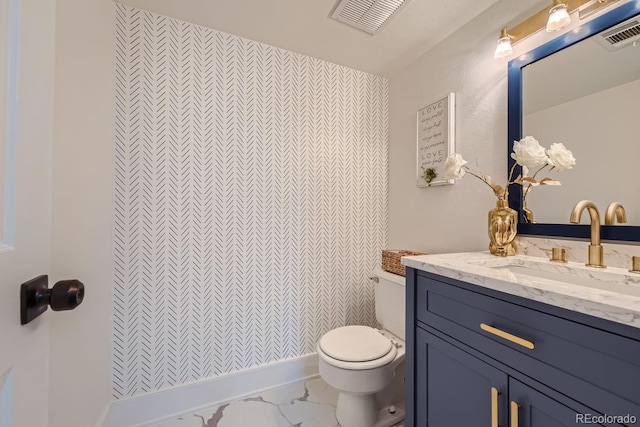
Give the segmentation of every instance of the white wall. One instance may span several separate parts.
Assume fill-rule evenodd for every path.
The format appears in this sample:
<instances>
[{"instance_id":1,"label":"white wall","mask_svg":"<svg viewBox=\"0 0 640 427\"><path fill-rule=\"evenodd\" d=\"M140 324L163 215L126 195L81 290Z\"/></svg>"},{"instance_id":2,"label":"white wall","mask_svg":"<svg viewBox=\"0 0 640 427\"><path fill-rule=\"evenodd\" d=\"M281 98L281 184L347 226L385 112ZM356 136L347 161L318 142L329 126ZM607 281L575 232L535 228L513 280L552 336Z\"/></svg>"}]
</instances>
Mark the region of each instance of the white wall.
<instances>
[{"instance_id":1,"label":"white wall","mask_svg":"<svg viewBox=\"0 0 640 427\"><path fill-rule=\"evenodd\" d=\"M561 187L540 187L533 190L527 198L528 208L532 210L536 221L544 223L567 223L571 211L577 202L584 199L592 200L603 215L609 203L616 201L622 203L626 209L628 225L640 225L640 183L630 177L637 168L637 161L640 156L640 144L636 143L640 130L637 103L640 98L640 79L527 115L523 119L523 127L525 135L533 135L546 147L555 142L562 142L571 150L577 160L574 169L560 173L554 171L542 174L538 178L548 176L562 182ZM586 213L583 223L588 223Z\"/></svg>"},{"instance_id":2,"label":"white wall","mask_svg":"<svg viewBox=\"0 0 640 427\"><path fill-rule=\"evenodd\" d=\"M488 249L487 224L487 213L495 204L495 197L489 188L473 177L467 176L453 185L420 189L415 184L415 115L418 108L449 92L456 92L456 150L472 165L478 163L482 171L504 184L507 172L507 62L492 59L500 29L505 26L511 27L523 21L549 3L530 0L517 2L502 0L439 44L400 74L392 78L390 84L390 207L389 242L391 247L421 250L434 253L484 250ZM560 35L540 31L514 46L514 56L522 54ZM576 27L612 9L607 8L583 21L578 21L576 13L572 14L572 24L561 32L571 31Z\"/></svg>"},{"instance_id":3,"label":"white wall","mask_svg":"<svg viewBox=\"0 0 640 427\"><path fill-rule=\"evenodd\" d=\"M433 49L399 75L390 80L390 206L389 243L391 247L421 250L433 253L479 250L488 250L487 223L487 212L495 206L495 197L489 188L470 175L453 185L425 188L418 188L415 183L416 129L416 110L446 93L456 92L456 151L472 164L478 163L483 171L501 183L506 175L507 127L507 87L506 62L494 60L493 56L500 28L505 25L526 6L536 2L526 2L500 1Z\"/></svg>"},{"instance_id":4,"label":"white wall","mask_svg":"<svg viewBox=\"0 0 640 427\"><path fill-rule=\"evenodd\" d=\"M51 344L50 427L93 427L110 400L110 360L112 268L113 148L114 48L114 4L107 0L57 0L55 90L55 117L53 163L53 196L52 281L76 277L86 285L86 297L84 303L74 311L51 315Z\"/></svg>"},{"instance_id":5,"label":"white wall","mask_svg":"<svg viewBox=\"0 0 640 427\"><path fill-rule=\"evenodd\" d=\"M375 325L373 286L368 277L379 261L386 240L387 204L388 90L387 79L206 28L126 6L116 7L117 51L114 262L114 397L121 399L313 353L319 336L333 328L350 324Z\"/></svg>"}]
</instances>

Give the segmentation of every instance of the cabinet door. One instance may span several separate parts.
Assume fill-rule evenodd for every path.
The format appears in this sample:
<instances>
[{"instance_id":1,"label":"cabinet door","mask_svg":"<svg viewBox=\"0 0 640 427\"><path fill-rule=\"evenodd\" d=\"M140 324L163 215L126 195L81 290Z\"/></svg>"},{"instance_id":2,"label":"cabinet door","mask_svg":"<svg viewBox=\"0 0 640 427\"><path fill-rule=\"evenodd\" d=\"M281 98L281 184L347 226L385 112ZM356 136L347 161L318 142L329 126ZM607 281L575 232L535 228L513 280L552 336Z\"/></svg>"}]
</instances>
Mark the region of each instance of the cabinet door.
<instances>
[{"instance_id":1,"label":"cabinet door","mask_svg":"<svg viewBox=\"0 0 640 427\"><path fill-rule=\"evenodd\" d=\"M602 424L595 422L600 414L580 404L565 397L560 397L561 402L550 397L513 378L509 378L510 423L510 427L557 427L574 426L582 424L594 426L617 426L623 424L609 423Z\"/></svg>"},{"instance_id":2,"label":"cabinet door","mask_svg":"<svg viewBox=\"0 0 640 427\"><path fill-rule=\"evenodd\" d=\"M431 334L419 328L416 333L416 382L415 427L442 427L463 426L486 427L506 427L508 419L508 404L507 394L508 378L505 373Z\"/></svg>"}]
</instances>

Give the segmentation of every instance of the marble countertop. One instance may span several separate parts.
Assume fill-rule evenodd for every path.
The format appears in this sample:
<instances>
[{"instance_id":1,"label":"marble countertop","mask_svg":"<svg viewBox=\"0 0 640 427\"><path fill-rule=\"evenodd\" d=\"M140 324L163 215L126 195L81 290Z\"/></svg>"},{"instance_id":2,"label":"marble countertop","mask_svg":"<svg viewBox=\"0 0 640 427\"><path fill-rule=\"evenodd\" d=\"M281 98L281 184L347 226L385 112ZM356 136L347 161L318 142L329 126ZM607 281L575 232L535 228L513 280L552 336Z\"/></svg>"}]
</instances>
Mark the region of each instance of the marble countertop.
<instances>
[{"instance_id":1,"label":"marble countertop","mask_svg":"<svg viewBox=\"0 0 640 427\"><path fill-rule=\"evenodd\" d=\"M542 258L520 255L508 257L497 257L485 252L473 252L403 257L402 264L417 269L499 291L631 326L640 328L640 274L630 273L625 269L612 267L604 269L594 269L577 262L555 263Z\"/></svg>"}]
</instances>

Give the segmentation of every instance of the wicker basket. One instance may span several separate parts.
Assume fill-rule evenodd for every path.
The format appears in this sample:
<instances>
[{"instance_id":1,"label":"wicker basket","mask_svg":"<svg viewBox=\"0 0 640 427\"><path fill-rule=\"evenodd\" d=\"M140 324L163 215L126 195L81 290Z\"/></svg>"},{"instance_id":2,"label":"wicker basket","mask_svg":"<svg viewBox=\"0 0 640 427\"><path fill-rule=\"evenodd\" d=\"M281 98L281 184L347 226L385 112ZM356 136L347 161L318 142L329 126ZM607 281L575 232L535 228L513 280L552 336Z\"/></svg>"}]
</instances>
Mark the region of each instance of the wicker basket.
<instances>
[{"instance_id":1,"label":"wicker basket","mask_svg":"<svg viewBox=\"0 0 640 427\"><path fill-rule=\"evenodd\" d=\"M401 264L401 257L405 256L426 255L425 253L406 250L390 250L384 249L382 252L382 269L391 273L403 276L404 278L406 275L406 270L405 266Z\"/></svg>"}]
</instances>

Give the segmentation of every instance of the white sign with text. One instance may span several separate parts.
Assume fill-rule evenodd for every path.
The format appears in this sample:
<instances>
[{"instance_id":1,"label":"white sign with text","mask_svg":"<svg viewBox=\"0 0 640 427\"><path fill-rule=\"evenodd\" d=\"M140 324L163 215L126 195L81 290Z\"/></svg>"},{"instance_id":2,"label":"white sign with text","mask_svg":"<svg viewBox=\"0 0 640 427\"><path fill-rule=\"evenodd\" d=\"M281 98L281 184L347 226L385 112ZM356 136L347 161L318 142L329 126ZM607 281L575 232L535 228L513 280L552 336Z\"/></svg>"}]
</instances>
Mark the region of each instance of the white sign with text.
<instances>
[{"instance_id":1,"label":"white sign with text","mask_svg":"<svg viewBox=\"0 0 640 427\"><path fill-rule=\"evenodd\" d=\"M454 184L454 180L444 179L442 167L449 154L454 152L455 130L455 93L450 93L442 97L418 110L417 117L417 186L422 187L449 184Z\"/></svg>"}]
</instances>

